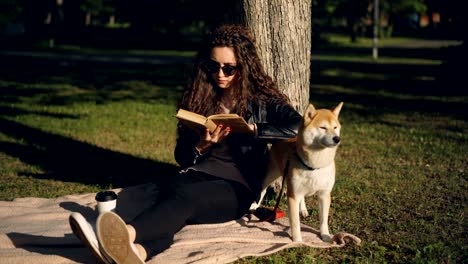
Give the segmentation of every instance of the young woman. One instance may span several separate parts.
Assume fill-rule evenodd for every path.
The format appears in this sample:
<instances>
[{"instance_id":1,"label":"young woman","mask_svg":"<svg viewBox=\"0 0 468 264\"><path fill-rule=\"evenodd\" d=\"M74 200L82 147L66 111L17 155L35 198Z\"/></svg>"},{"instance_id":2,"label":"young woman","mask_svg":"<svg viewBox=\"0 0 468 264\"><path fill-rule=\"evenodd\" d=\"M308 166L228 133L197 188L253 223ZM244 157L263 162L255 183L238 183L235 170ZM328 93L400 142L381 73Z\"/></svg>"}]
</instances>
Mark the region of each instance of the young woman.
<instances>
[{"instance_id":1,"label":"young woman","mask_svg":"<svg viewBox=\"0 0 468 264\"><path fill-rule=\"evenodd\" d=\"M175 158L181 167L180 173L175 176L171 184L164 189L166 194L157 204L143 212L130 223L126 223L116 214L112 212L101 214L97 221L97 235L99 242L99 252L92 252L104 262L129 263L143 263L147 257L151 257L169 247L175 233L188 224L200 224L224 222L239 218L246 213L260 191L268 160L267 143L273 140L295 137L301 117L290 105L286 96L280 92L272 78L267 75L260 61L252 34L244 27L237 25L223 25L209 34L206 44L196 58L191 80L179 104L181 108L207 116L218 113L235 113L245 118L253 133L236 134L228 127L219 125L213 133L207 131L197 131L178 125L178 137L175 150ZM83 227L79 221L74 221L72 228L83 241L89 245L89 241L81 233Z\"/></svg>"}]
</instances>

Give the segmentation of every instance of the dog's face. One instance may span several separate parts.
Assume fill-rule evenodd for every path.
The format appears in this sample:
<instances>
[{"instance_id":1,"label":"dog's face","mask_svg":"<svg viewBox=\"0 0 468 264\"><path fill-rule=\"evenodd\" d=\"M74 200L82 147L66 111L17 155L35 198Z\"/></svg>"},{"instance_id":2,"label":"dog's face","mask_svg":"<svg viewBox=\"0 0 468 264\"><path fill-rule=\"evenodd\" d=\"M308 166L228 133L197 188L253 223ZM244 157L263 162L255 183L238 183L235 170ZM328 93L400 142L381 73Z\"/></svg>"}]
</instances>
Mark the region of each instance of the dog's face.
<instances>
[{"instance_id":1,"label":"dog's face","mask_svg":"<svg viewBox=\"0 0 468 264\"><path fill-rule=\"evenodd\" d=\"M341 141L340 136L341 125L338 119L343 103L342 102L332 110L324 109L317 109L310 103L303 116L303 123L299 129L298 140L301 140L304 145L317 148L321 148L326 147L330 148L337 147Z\"/></svg>"}]
</instances>

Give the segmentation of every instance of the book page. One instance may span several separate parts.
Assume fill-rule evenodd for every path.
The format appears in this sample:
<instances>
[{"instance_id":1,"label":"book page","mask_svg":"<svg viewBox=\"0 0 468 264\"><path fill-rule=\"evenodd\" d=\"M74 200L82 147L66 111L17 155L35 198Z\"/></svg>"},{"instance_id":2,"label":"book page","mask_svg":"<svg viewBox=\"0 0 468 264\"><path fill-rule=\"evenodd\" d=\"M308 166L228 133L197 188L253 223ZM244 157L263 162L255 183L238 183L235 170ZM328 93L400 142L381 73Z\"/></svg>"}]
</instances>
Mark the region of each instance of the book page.
<instances>
[{"instance_id":1,"label":"book page","mask_svg":"<svg viewBox=\"0 0 468 264\"><path fill-rule=\"evenodd\" d=\"M208 128L212 133L220 123L225 127L230 127L232 133L253 133L248 124L243 118L236 114L220 114L212 115L207 118L202 115L189 111L183 109L179 109L176 116L182 124L186 126L200 131Z\"/></svg>"},{"instance_id":2,"label":"book page","mask_svg":"<svg viewBox=\"0 0 468 264\"><path fill-rule=\"evenodd\" d=\"M235 114L222 114L218 115L214 115L209 117L209 119L213 121L216 125L222 124L225 127L230 127L232 133L253 133L253 132L248 125L248 123L241 117Z\"/></svg>"},{"instance_id":3,"label":"book page","mask_svg":"<svg viewBox=\"0 0 468 264\"><path fill-rule=\"evenodd\" d=\"M211 121L210 121L205 117L202 115L189 111L183 109L179 109L176 115L176 118L178 118L180 123L189 128L196 130L200 132L204 131L207 127L212 133L216 128L216 125Z\"/></svg>"},{"instance_id":4,"label":"book page","mask_svg":"<svg viewBox=\"0 0 468 264\"><path fill-rule=\"evenodd\" d=\"M212 115L207 118L210 119L219 119L236 118L243 118L241 117L237 114L214 114L216 115Z\"/></svg>"},{"instance_id":5,"label":"book page","mask_svg":"<svg viewBox=\"0 0 468 264\"><path fill-rule=\"evenodd\" d=\"M179 109L179 110L176 115L176 117L180 119L189 120L200 124L204 124L206 121L206 117L205 117L202 115L192 112L183 109Z\"/></svg>"}]
</instances>

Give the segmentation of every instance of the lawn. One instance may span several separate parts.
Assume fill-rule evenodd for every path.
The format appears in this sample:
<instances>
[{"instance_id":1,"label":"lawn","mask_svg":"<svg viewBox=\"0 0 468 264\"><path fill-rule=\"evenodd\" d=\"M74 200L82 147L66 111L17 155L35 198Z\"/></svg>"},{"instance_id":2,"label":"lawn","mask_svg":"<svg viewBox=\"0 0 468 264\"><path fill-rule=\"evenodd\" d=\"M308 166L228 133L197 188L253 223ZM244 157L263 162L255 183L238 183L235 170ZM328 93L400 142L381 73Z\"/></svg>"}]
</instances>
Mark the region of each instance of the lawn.
<instances>
[{"instance_id":1,"label":"lawn","mask_svg":"<svg viewBox=\"0 0 468 264\"><path fill-rule=\"evenodd\" d=\"M468 257L467 220L467 168L466 147L468 123L466 118L467 100L466 92L455 89L456 83L450 63L445 62L454 48L442 48L393 44L380 51L380 59L373 62L370 50L364 46L343 46L340 42L331 49L313 51L310 102L319 107L334 107L340 100L345 103L340 115L342 126L342 142L337 155L337 179L333 194L330 221L331 232L345 231L359 236L364 242L361 246L350 245L340 249L289 249L267 257L241 259L237 263L447 263L467 262ZM63 63L38 59L18 59L5 57L0 60L3 69L0 73L0 200L11 200L18 197L54 197L76 193L95 192L102 189L127 186L149 181L156 177L170 175L176 167L172 152L175 143L176 105L188 76L187 65L173 64L157 66L96 63ZM313 198L308 198L311 217L303 219L304 223L318 227L317 214Z\"/></svg>"}]
</instances>

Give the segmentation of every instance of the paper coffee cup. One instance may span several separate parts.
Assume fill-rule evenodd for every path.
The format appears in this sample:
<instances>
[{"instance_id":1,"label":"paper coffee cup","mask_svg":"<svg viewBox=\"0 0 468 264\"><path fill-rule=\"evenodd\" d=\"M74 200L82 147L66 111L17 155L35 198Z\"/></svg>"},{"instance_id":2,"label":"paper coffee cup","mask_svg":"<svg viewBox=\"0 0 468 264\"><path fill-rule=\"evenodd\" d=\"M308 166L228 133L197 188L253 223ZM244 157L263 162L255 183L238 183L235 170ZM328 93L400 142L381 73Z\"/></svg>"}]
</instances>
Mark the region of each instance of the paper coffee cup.
<instances>
[{"instance_id":1,"label":"paper coffee cup","mask_svg":"<svg viewBox=\"0 0 468 264\"><path fill-rule=\"evenodd\" d=\"M115 211L116 206L117 202L117 195L115 192L111 191L102 191L97 193L95 198L97 202L97 209L99 213L99 214L110 211Z\"/></svg>"}]
</instances>

